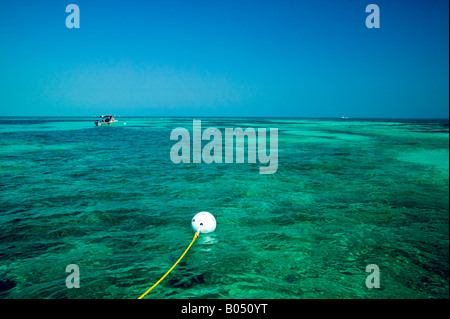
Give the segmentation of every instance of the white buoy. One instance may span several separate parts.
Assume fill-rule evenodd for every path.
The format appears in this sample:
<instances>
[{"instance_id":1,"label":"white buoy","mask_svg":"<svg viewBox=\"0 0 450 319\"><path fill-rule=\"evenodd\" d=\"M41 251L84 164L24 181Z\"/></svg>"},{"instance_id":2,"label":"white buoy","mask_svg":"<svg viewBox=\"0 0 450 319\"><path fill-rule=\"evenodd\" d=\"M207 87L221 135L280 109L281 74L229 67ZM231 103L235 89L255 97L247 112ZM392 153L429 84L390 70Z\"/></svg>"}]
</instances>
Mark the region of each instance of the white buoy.
<instances>
[{"instance_id":1,"label":"white buoy","mask_svg":"<svg viewBox=\"0 0 450 319\"><path fill-rule=\"evenodd\" d=\"M211 213L207 212L198 212L193 218L191 222L192 227L195 232L197 232L200 228L200 233L209 233L213 232L216 228L216 221L214 217Z\"/></svg>"}]
</instances>

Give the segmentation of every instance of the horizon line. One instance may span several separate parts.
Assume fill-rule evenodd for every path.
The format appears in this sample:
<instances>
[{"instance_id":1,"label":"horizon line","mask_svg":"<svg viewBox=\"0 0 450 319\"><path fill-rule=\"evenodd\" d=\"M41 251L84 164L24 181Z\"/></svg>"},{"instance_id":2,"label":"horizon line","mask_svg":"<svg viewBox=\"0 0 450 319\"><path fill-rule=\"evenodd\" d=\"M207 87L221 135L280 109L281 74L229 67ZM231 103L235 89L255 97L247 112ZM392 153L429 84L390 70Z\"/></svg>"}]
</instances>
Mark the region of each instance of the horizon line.
<instances>
[{"instance_id":1,"label":"horizon line","mask_svg":"<svg viewBox=\"0 0 450 319\"><path fill-rule=\"evenodd\" d=\"M406 120L416 120L420 119L439 120L449 120L449 117L350 117L344 116L340 117L334 116L327 117L323 116L258 116L215 116L209 115L205 116L197 115L183 115L179 116L161 115L113 115L114 117L121 118L121 117L126 118L182 118L249 118L265 118L292 119L341 119L345 120L358 119L368 119L391 120L395 120L399 119ZM39 117L41 118L46 117L59 118L63 117L84 118L96 118L101 116L99 115L34 115L0 115L0 118L11 118L16 117L20 118L25 117Z\"/></svg>"}]
</instances>

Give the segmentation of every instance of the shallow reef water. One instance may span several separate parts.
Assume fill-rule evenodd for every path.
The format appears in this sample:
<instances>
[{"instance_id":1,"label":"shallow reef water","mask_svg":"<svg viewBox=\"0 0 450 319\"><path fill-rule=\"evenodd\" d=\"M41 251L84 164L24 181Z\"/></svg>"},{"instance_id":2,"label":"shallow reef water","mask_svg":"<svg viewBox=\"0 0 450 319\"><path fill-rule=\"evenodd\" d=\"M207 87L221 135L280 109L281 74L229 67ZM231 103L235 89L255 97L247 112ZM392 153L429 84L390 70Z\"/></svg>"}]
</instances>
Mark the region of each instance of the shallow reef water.
<instances>
[{"instance_id":1,"label":"shallow reef water","mask_svg":"<svg viewBox=\"0 0 450 319\"><path fill-rule=\"evenodd\" d=\"M192 240L191 218L199 211L210 211L218 221L215 233L201 235L177 267L147 298L296 298L449 298L449 120L294 119L288 118L202 118L202 128L278 128L278 170L273 174L260 174L261 163L172 163L169 150L176 142L169 139L171 131L180 126L192 131L193 118L120 118L115 126L95 127L92 118L2 118L0 124L0 298L137 298L158 280L176 261ZM380 270L380 289L368 289L365 284L368 264L377 264ZM80 289L68 289L65 284L69 263L80 267Z\"/></svg>"}]
</instances>

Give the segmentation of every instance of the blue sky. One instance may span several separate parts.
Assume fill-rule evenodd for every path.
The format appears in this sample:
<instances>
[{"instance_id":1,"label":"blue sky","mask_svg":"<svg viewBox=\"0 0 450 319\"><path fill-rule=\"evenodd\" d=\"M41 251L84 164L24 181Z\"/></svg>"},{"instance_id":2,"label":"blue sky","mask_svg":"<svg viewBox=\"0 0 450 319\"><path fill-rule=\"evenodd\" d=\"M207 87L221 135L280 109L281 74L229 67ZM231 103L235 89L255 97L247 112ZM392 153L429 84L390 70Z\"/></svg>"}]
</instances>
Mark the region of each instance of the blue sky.
<instances>
[{"instance_id":1,"label":"blue sky","mask_svg":"<svg viewBox=\"0 0 450 319\"><path fill-rule=\"evenodd\" d=\"M218 0L190 1L137 1L133 0L101 1L72 0L68 1L18 1L0 1L0 115L12 116L25 115L81 116L108 113L125 116L230 116L313 117L448 118L449 90L449 0L416 0L365 1L357 0L274 1ZM365 7L372 2L380 7L381 29L367 29ZM66 29L66 5L76 3L80 9L80 29Z\"/></svg>"}]
</instances>

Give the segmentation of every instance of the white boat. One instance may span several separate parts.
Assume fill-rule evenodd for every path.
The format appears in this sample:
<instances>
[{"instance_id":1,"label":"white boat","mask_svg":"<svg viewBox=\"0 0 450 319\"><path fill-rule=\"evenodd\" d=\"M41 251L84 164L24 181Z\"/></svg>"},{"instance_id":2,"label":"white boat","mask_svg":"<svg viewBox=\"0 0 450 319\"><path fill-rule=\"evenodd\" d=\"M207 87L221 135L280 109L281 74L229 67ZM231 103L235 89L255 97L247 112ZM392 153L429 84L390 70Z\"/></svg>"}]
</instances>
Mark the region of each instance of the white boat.
<instances>
[{"instance_id":1,"label":"white boat","mask_svg":"<svg viewBox=\"0 0 450 319\"><path fill-rule=\"evenodd\" d=\"M101 121L97 120L95 121L95 125L98 126L106 125L110 125L115 123L119 121L115 119L113 115L103 115L101 116L102 120Z\"/></svg>"}]
</instances>

